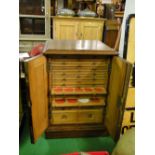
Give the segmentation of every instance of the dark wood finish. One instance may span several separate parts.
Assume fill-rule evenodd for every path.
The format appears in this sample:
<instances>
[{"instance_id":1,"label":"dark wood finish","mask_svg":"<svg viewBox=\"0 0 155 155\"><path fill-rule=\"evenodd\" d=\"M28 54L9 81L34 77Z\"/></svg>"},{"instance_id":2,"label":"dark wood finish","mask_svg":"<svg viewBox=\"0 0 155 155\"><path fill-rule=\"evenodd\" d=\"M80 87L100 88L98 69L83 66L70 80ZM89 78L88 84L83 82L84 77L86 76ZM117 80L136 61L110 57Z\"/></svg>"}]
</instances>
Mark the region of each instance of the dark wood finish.
<instances>
[{"instance_id":1,"label":"dark wood finish","mask_svg":"<svg viewBox=\"0 0 155 155\"><path fill-rule=\"evenodd\" d=\"M118 55L118 52L114 51L115 50L111 48L105 44L100 41L94 40L58 40L48 40L45 45L44 51L45 53L45 55Z\"/></svg>"},{"instance_id":2,"label":"dark wood finish","mask_svg":"<svg viewBox=\"0 0 155 155\"><path fill-rule=\"evenodd\" d=\"M117 141L120 135L121 126L122 122L122 115L124 111L126 98L127 94L128 87L132 65L124 60L118 57L114 57L112 61L112 68L109 85L109 95L107 101L106 113L105 120L105 125L108 130L109 134Z\"/></svg>"},{"instance_id":3,"label":"dark wood finish","mask_svg":"<svg viewBox=\"0 0 155 155\"><path fill-rule=\"evenodd\" d=\"M82 137L88 137L99 136L103 136L108 135L108 133L106 129L103 125L104 124L94 124L92 125L68 125L62 126L60 125L48 127L48 128L45 133L46 133L46 138L61 138Z\"/></svg>"},{"instance_id":4,"label":"dark wood finish","mask_svg":"<svg viewBox=\"0 0 155 155\"><path fill-rule=\"evenodd\" d=\"M110 47L113 48L115 47L115 45L117 38L120 27L121 26L120 23L119 23L115 20L107 20L105 24L104 35L104 43Z\"/></svg>"}]
</instances>

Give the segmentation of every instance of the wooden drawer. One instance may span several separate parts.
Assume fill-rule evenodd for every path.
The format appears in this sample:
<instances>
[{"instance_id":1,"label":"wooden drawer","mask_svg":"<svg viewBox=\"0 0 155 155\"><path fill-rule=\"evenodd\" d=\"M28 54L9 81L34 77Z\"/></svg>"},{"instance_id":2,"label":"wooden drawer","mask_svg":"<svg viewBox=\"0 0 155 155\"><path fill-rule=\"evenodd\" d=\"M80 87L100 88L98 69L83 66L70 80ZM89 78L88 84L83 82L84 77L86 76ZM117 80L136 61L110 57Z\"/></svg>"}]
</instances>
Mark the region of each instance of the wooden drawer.
<instances>
[{"instance_id":1,"label":"wooden drawer","mask_svg":"<svg viewBox=\"0 0 155 155\"><path fill-rule=\"evenodd\" d=\"M80 61L74 62L76 61L70 61L70 60L67 62L63 61L61 62L57 62L51 63L51 65L52 67L57 66L97 66L95 67L100 66L108 66L108 63L104 62L94 62L96 61L88 62L90 61L86 62Z\"/></svg>"},{"instance_id":2,"label":"wooden drawer","mask_svg":"<svg viewBox=\"0 0 155 155\"><path fill-rule=\"evenodd\" d=\"M50 101L51 101L51 106L54 107L81 107L88 106L86 107L91 106L105 106L105 98L101 96L94 96L96 95L92 96L93 95L89 96L79 96L73 95L75 96L71 95L73 96L66 96L52 97Z\"/></svg>"},{"instance_id":3,"label":"wooden drawer","mask_svg":"<svg viewBox=\"0 0 155 155\"><path fill-rule=\"evenodd\" d=\"M53 79L52 84L53 86L57 86L70 85L96 85L97 84L106 85L106 82L108 82L104 79L77 79L79 78L75 79L69 79L66 78L62 79Z\"/></svg>"},{"instance_id":4,"label":"wooden drawer","mask_svg":"<svg viewBox=\"0 0 155 155\"><path fill-rule=\"evenodd\" d=\"M92 110L82 109L80 110L53 110L52 112L52 116L50 120L50 123L53 124L78 124L89 123L87 124L92 123L101 123L103 122L103 118L104 112L103 114L103 109L98 109Z\"/></svg>"},{"instance_id":5,"label":"wooden drawer","mask_svg":"<svg viewBox=\"0 0 155 155\"><path fill-rule=\"evenodd\" d=\"M67 66L64 65L60 66L51 66L50 68L53 70L58 70L56 71L65 70L93 70L91 71L96 70L108 70L108 67L107 66L103 67L105 66L92 66L94 65L90 66L85 66L81 65L75 66Z\"/></svg>"},{"instance_id":6,"label":"wooden drawer","mask_svg":"<svg viewBox=\"0 0 155 155\"><path fill-rule=\"evenodd\" d=\"M108 69L92 69L88 68L90 69L87 68L87 70L79 70L75 69L77 70L73 69L69 70L70 69L62 70L63 69L55 70L50 70L50 72L49 72L52 76L61 75L71 75L69 74L75 75L73 74L78 75L76 74L81 75L90 75L90 76L94 74L99 75L97 74L103 75L104 74L108 74Z\"/></svg>"},{"instance_id":7,"label":"wooden drawer","mask_svg":"<svg viewBox=\"0 0 155 155\"><path fill-rule=\"evenodd\" d=\"M52 125L53 124L76 124L77 122L77 113L78 115L77 110L53 110L52 112L52 116L50 121Z\"/></svg>"},{"instance_id":8,"label":"wooden drawer","mask_svg":"<svg viewBox=\"0 0 155 155\"><path fill-rule=\"evenodd\" d=\"M95 94L93 95L98 94L105 94L107 93L105 87L104 89L103 85L98 85L100 86L92 87L75 87L63 86L65 87L61 86L63 87L59 86L53 87L51 89L51 94L54 95L78 95L83 94L81 95L86 94L92 95Z\"/></svg>"},{"instance_id":9,"label":"wooden drawer","mask_svg":"<svg viewBox=\"0 0 155 155\"><path fill-rule=\"evenodd\" d=\"M49 59L49 63L57 64L62 63L67 63L65 64L70 63L77 63L75 62L79 63L77 62L84 63L92 63L90 64L95 63L101 63L106 64L110 62L109 60L111 59L107 58L101 58L103 59L97 58L92 58L88 59L82 58L70 58L72 59L68 58L52 58L54 59Z\"/></svg>"},{"instance_id":10,"label":"wooden drawer","mask_svg":"<svg viewBox=\"0 0 155 155\"><path fill-rule=\"evenodd\" d=\"M104 72L106 73L101 74L97 74L92 72L93 73L87 74L81 74L75 73L75 74L64 72L60 73L59 71L58 73L52 74L51 75L52 79L62 79L66 78L77 79L75 78L80 79L103 79L108 78L108 73Z\"/></svg>"},{"instance_id":11,"label":"wooden drawer","mask_svg":"<svg viewBox=\"0 0 155 155\"><path fill-rule=\"evenodd\" d=\"M78 113L78 123L102 123L103 121L103 109L96 109L94 110L79 110Z\"/></svg>"}]
</instances>

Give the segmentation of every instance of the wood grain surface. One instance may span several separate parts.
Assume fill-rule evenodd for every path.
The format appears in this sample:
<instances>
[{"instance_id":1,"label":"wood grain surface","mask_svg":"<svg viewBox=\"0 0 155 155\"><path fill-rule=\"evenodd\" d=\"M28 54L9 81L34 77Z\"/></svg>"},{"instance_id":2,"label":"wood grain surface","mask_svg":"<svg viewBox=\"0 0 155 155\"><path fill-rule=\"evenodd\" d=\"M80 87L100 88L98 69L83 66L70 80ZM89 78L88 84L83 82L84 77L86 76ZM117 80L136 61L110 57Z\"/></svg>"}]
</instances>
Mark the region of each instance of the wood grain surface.
<instances>
[{"instance_id":1,"label":"wood grain surface","mask_svg":"<svg viewBox=\"0 0 155 155\"><path fill-rule=\"evenodd\" d=\"M44 52L44 54L49 55L68 55L79 55L77 54L84 55L118 55L118 52L114 51L115 50L111 48L105 44L100 41L94 40L48 40L45 45Z\"/></svg>"}]
</instances>

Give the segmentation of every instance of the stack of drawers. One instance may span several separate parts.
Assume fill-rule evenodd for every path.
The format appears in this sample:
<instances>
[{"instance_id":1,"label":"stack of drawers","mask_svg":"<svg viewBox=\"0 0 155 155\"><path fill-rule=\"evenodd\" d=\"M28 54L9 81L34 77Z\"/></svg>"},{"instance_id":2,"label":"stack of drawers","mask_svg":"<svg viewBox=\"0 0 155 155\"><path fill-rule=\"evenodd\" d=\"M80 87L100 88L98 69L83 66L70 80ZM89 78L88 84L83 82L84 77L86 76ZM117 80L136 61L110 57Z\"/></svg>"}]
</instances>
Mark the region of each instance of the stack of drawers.
<instances>
[{"instance_id":1,"label":"stack of drawers","mask_svg":"<svg viewBox=\"0 0 155 155\"><path fill-rule=\"evenodd\" d=\"M102 123L104 118L104 110L107 91L108 78L110 59L108 58L101 59L92 57L88 59L82 58L53 58L48 58L49 72L49 79L50 95L51 93L50 100L51 109L50 112L50 121L52 125L57 124L55 125L62 124L83 124L98 123Z\"/></svg>"}]
</instances>

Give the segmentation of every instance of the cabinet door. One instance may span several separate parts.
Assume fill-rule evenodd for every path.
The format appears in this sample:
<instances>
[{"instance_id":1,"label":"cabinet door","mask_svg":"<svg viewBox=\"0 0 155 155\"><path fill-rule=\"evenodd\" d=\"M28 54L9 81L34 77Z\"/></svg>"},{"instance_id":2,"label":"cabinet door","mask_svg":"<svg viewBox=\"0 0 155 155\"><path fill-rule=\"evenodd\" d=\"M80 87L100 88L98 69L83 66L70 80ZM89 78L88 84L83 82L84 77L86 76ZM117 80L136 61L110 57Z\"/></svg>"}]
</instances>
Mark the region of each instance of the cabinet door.
<instances>
[{"instance_id":1,"label":"cabinet door","mask_svg":"<svg viewBox=\"0 0 155 155\"><path fill-rule=\"evenodd\" d=\"M128 87L130 76L132 65L126 61L118 57L114 57L112 61L112 67L109 84L109 88L108 93L109 93L107 101L106 115L105 120L105 125L110 135L117 141L120 135L123 116L125 105L128 88Z\"/></svg>"},{"instance_id":2,"label":"cabinet door","mask_svg":"<svg viewBox=\"0 0 155 155\"><path fill-rule=\"evenodd\" d=\"M30 105L31 115L31 139L32 143L36 142L36 141L41 135L47 127L48 125L48 107L47 88L47 78L46 63L46 59L44 56L40 56L28 62L28 74L29 88L31 107Z\"/></svg>"},{"instance_id":3,"label":"cabinet door","mask_svg":"<svg viewBox=\"0 0 155 155\"><path fill-rule=\"evenodd\" d=\"M103 30L104 23L102 22L88 22L82 21L80 25L81 29L80 30L80 39L83 40L102 40Z\"/></svg>"},{"instance_id":4,"label":"cabinet door","mask_svg":"<svg viewBox=\"0 0 155 155\"><path fill-rule=\"evenodd\" d=\"M78 22L74 21L66 20L68 21L64 20L55 20L54 23L54 39L63 40L77 40L78 38Z\"/></svg>"}]
</instances>

